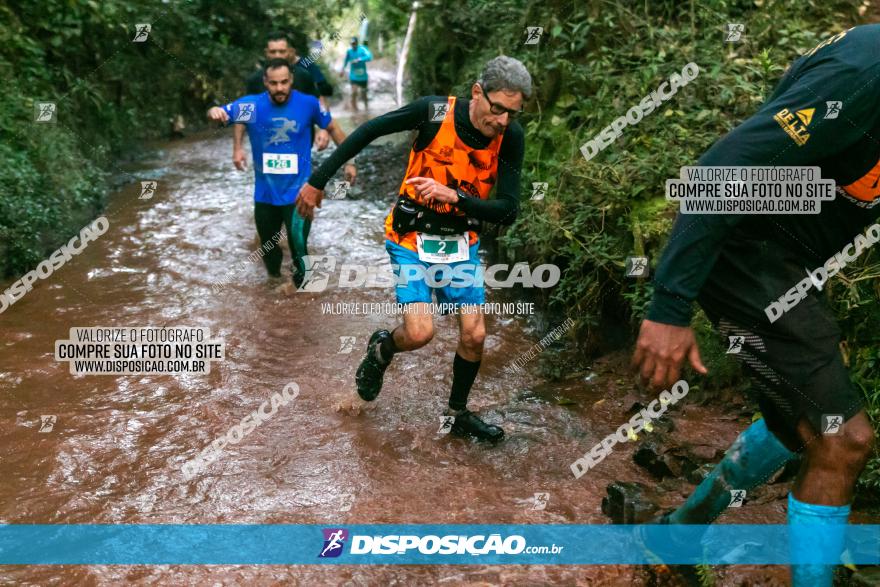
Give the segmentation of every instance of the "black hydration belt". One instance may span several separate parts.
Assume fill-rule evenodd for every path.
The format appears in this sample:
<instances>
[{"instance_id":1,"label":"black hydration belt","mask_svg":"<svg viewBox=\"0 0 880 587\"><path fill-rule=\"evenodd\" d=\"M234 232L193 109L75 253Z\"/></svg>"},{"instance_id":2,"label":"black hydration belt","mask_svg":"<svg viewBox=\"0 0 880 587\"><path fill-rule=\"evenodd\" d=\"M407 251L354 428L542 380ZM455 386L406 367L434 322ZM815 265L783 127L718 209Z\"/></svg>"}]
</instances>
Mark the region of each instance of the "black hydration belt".
<instances>
[{"instance_id":1,"label":"black hydration belt","mask_svg":"<svg viewBox=\"0 0 880 587\"><path fill-rule=\"evenodd\" d=\"M419 204L410 198L401 196L398 200L393 211L392 227L394 231L401 235L415 231L428 234L445 236L462 234L468 231L480 231L481 225L479 220L453 214L441 214Z\"/></svg>"}]
</instances>

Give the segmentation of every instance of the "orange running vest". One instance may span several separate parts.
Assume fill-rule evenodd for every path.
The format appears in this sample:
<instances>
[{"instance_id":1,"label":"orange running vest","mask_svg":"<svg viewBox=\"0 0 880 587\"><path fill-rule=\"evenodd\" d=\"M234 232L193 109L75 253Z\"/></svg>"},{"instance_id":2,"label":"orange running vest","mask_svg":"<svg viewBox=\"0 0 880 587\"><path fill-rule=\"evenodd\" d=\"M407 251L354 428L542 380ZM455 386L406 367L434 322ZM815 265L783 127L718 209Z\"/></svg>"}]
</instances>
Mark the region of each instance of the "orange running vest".
<instances>
[{"instance_id":1,"label":"orange running vest","mask_svg":"<svg viewBox=\"0 0 880 587\"><path fill-rule=\"evenodd\" d=\"M441 203L427 204L421 196L417 195L413 186L406 184L406 180L416 177L432 178L453 190L460 189L469 196L487 200L497 177L498 155L504 131L496 136L485 149L474 149L465 144L457 134L454 121L455 96L449 96L448 109L437 135L425 149L418 152L411 148L408 166L399 193L439 213L465 215L451 204ZM417 251L415 231L401 236L393 230L393 208L385 220L385 238L412 251ZM469 246L478 242L477 232L469 231Z\"/></svg>"}]
</instances>

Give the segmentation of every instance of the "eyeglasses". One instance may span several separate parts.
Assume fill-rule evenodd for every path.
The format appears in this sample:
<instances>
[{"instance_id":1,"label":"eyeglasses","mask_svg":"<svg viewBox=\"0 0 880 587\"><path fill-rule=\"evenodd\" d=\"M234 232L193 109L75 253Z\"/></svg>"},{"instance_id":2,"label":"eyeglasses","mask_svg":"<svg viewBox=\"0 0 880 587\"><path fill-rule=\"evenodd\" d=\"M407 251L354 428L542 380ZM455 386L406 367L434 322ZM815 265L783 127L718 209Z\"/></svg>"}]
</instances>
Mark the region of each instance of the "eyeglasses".
<instances>
[{"instance_id":1,"label":"eyeglasses","mask_svg":"<svg viewBox=\"0 0 880 587\"><path fill-rule=\"evenodd\" d=\"M490 99L485 89L482 84L478 84L484 97L485 97L490 107L490 112L495 115L502 115L507 113L510 119L514 119L518 117L523 113L523 109L515 110L506 108Z\"/></svg>"}]
</instances>

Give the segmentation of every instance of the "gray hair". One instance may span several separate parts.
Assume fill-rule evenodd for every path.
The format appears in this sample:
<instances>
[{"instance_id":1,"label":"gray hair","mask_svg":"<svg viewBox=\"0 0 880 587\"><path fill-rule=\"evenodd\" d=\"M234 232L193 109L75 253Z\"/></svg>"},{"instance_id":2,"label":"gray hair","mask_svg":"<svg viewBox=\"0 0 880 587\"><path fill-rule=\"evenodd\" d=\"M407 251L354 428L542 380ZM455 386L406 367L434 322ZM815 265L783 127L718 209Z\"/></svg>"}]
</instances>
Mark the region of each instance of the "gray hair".
<instances>
[{"instance_id":1,"label":"gray hair","mask_svg":"<svg viewBox=\"0 0 880 587\"><path fill-rule=\"evenodd\" d=\"M506 56L500 56L490 60L486 63L478 81L486 93L502 90L517 91L522 93L524 99L530 98L532 90L532 82L531 77L523 63L514 58Z\"/></svg>"}]
</instances>

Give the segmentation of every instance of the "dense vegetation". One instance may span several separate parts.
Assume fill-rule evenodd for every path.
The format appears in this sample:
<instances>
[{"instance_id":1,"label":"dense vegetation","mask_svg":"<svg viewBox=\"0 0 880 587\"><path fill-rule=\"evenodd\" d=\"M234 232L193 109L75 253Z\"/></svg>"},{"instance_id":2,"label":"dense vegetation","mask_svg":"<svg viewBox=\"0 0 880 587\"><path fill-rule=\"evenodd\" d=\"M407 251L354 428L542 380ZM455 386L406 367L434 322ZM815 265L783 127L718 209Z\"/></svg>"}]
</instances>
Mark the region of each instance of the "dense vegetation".
<instances>
[{"instance_id":1,"label":"dense vegetation","mask_svg":"<svg viewBox=\"0 0 880 587\"><path fill-rule=\"evenodd\" d=\"M178 2L118 0L86 1L50 0L39 2L0 3L0 74L5 89L0 97L0 161L0 275L19 275L36 265L45 255L91 220L103 203L107 178L125 176L119 169L119 156L142 144L145 139L168 135L173 117L181 114L190 124L201 119L211 101L240 96L243 77L260 57L268 30L296 27L315 35L330 36L331 17L349 3L321 0L299 7L283 1L252 0L230 3L201 0ZM54 101L57 105L57 124L35 124L33 110L37 101ZM134 43L136 24L151 23L149 41Z\"/></svg>"},{"instance_id":2,"label":"dense vegetation","mask_svg":"<svg viewBox=\"0 0 880 587\"><path fill-rule=\"evenodd\" d=\"M502 240L508 255L563 266L563 279L546 301L550 310L579 321L571 339L588 357L620 343L608 337L628 323L634 333L651 296L650 282L624 278L625 257L644 254L655 267L676 210L662 198L666 178L677 177L680 166L694 162L706 148L751 113L767 97L789 63L829 36L862 21L864 9L857 0L789 2L712 0L696 2L660 1L644 2L471 0L452 12L441 2L426 2L420 10L411 68L414 94L453 92L464 96L486 60L501 53L524 60L536 82L537 96L523 122L528 138L522 191L528 195L532 181L550 183L544 201L524 202L521 217ZM852 368L854 380L865 395L874 423L880 425L880 253L872 251L827 287L845 332L844 356ZM589 162L579 152L579 147L691 60L701 66L699 77ZM743 383L736 366L728 360L703 316L695 320L704 356L715 376L705 383L715 386ZM726 22L746 24L742 42L723 43ZM880 460L874 458L861 482L880 488ZM545 30L538 45L524 45L526 27L541 26Z\"/></svg>"}]
</instances>

